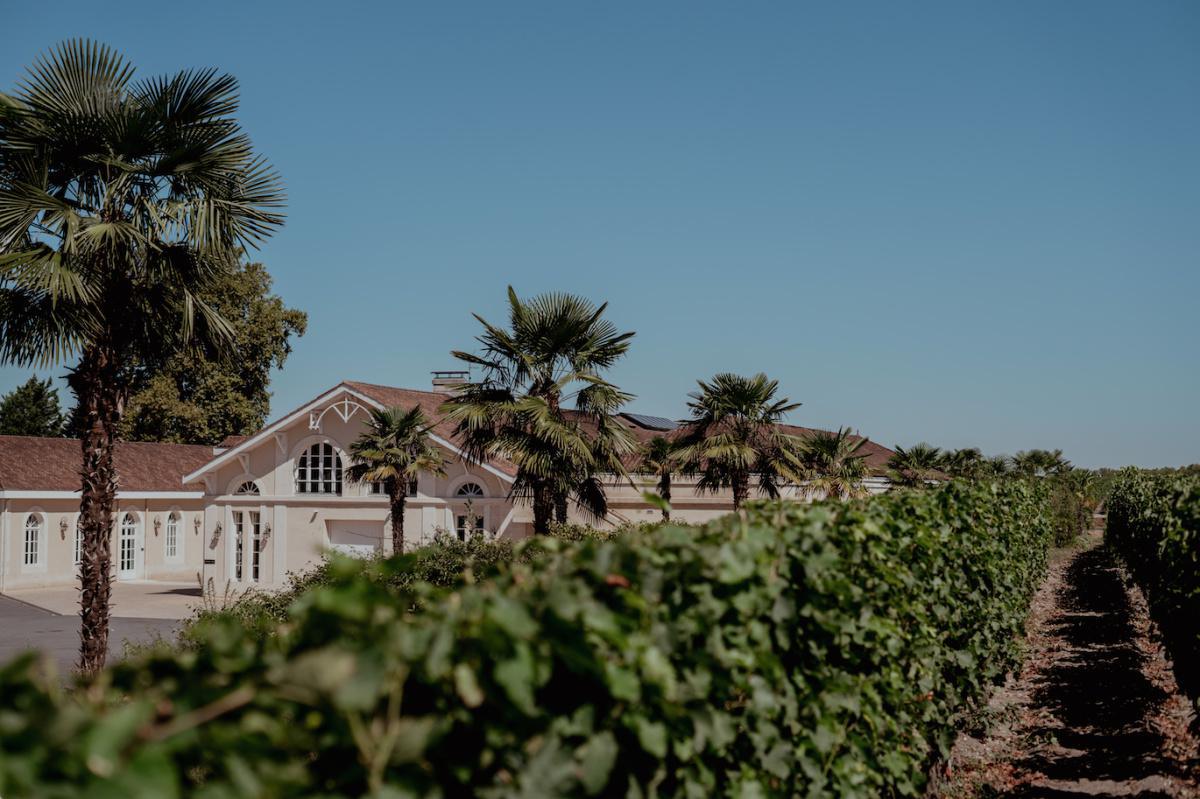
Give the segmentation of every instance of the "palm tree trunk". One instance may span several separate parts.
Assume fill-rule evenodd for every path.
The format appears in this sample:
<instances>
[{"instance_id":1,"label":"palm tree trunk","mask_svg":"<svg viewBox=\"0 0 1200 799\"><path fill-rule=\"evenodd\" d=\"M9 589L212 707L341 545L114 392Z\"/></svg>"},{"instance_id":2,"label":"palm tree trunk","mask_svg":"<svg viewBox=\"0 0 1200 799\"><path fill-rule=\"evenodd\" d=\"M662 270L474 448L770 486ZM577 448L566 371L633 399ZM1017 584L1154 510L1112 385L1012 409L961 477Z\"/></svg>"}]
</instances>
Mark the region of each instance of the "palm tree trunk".
<instances>
[{"instance_id":1,"label":"palm tree trunk","mask_svg":"<svg viewBox=\"0 0 1200 799\"><path fill-rule=\"evenodd\" d=\"M667 505L661 509L663 521L670 521L670 509L669 504L671 500L671 472L665 472L660 476L659 489L659 494Z\"/></svg>"},{"instance_id":2,"label":"palm tree trunk","mask_svg":"<svg viewBox=\"0 0 1200 799\"><path fill-rule=\"evenodd\" d=\"M553 511L553 497L549 486L544 481L538 481L533 485L532 498L534 521L534 533L538 535L549 535Z\"/></svg>"},{"instance_id":3,"label":"palm tree trunk","mask_svg":"<svg viewBox=\"0 0 1200 799\"><path fill-rule=\"evenodd\" d=\"M114 444L117 428L123 409L122 390L119 386L116 363L111 349L93 344L85 352L79 366L69 374L68 382L76 396L82 428L80 432L82 455L79 529L82 540L79 572L81 633L79 669L87 674L103 668L107 656L112 575L112 531L117 480L114 459Z\"/></svg>"},{"instance_id":4,"label":"palm tree trunk","mask_svg":"<svg viewBox=\"0 0 1200 799\"><path fill-rule=\"evenodd\" d=\"M733 497L733 507L735 511L740 509L749 496L749 475L742 473L738 473L733 476L731 482Z\"/></svg>"},{"instance_id":5,"label":"palm tree trunk","mask_svg":"<svg viewBox=\"0 0 1200 799\"><path fill-rule=\"evenodd\" d=\"M554 497L554 509L555 521L559 524L566 524L568 520L568 499L565 492L557 491Z\"/></svg>"},{"instance_id":6,"label":"palm tree trunk","mask_svg":"<svg viewBox=\"0 0 1200 799\"><path fill-rule=\"evenodd\" d=\"M398 555L403 553L405 544L404 537L404 515L406 506L407 480L391 479L389 483L390 493L390 508L393 554Z\"/></svg>"}]
</instances>

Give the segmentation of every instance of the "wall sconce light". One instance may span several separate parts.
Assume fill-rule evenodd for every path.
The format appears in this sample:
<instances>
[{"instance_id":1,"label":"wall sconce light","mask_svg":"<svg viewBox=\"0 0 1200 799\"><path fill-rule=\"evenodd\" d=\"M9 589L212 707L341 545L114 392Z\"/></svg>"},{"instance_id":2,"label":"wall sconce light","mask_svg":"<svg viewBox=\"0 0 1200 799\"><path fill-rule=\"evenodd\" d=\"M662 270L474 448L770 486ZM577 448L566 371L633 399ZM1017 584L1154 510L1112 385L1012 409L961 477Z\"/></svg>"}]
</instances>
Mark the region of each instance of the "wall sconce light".
<instances>
[{"instance_id":1,"label":"wall sconce light","mask_svg":"<svg viewBox=\"0 0 1200 799\"><path fill-rule=\"evenodd\" d=\"M221 522L219 520L214 527L214 537L218 537L221 535L223 527Z\"/></svg>"},{"instance_id":2,"label":"wall sconce light","mask_svg":"<svg viewBox=\"0 0 1200 799\"><path fill-rule=\"evenodd\" d=\"M60 518L59 527L62 540L65 540L66 535L69 525L66 516Z\"/></svg>"},{"instance_id":3,"label":"wall sconce light","mask_svg":"<svg viewBox=\"0 0 1200 799\"><path fill-rule=\"evenodd\" d=\"M262 538L264 543L269 540L272 530L271 526L269 522L264 524L262 531Z\"/></svg>"},{"instance_id":4,"label":"wall sconce light","mask_svg":"<svg viewBox=\"0 0 1200 799\"><path fill-rule=\"evenodd\" d=\"M194 534L198 535L200 532L202 524L202 514L197 514L193 519Z\"/></svg>"},{"instance_id":5,"label":"wall sconce light","mask_svg":"<svg viewBox=\"0 0 1200 799\"><path fill-rule=\"evenodd\" d=\"M162 525L162 520L161 515L154 517L153 523L154 533L156 537L158 536Z\"/></svg>"}]
</instances>

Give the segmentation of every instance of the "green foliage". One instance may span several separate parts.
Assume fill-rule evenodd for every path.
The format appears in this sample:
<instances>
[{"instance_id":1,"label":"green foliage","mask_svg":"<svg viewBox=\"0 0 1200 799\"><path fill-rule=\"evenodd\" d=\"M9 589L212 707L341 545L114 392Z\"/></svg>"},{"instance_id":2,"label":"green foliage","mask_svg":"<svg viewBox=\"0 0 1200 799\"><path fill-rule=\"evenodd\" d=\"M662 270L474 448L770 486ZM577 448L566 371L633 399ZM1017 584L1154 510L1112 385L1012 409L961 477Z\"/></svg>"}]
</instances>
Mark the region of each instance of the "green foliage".
<instances>
[{"instance_id":1,"label":"green foliage","mask_svg":"<svg viewBox=\"0 0 1200 799\"><path fill-rule=\"evenodd\" d=\"M126 440L205 444L217 444L229 435L248 435L262 428L269 410L271 370L282 368L291 351L291 338L303 335L308 321L305 312L286 307L277 295L270 294L272 279L260 263L245 263L219 276L218 282L199 293L232 327L234 358L216 360L196 351L183 351L143 362L119 430Z\"/></svg>"},{"instance_id":2,"label":"green foliage","mask_svg":"<svg viewBox=\"0 0 1200 799\"><path fill-rule=\"evenodd\" d=\"M452 352L457 359L483 372L481 381L462 385L441 409L454 424L467 456L476 463L499 457L512 462L518 468L511 495L531 499L535 531L546 534L552 521L567 522L568 500L599 519L608 513L603 475L625 475L623 457L636 451L636 440L614 416L630 396L605 379L603 374L625 355L634 332L622 332L604 316L607 304L597 306L582 297L561 293L549 293L522 300L509 286L509 328L498 327L475 315L485 331L477 337L480 353ZM563 400L574 394L575 410L564 409Z\"/></svg>"},{"instance_id":3,"label":"green foliage","mask_svg":"<svg viewBox=\"0 0 1200 799\"><path fill-rule=\"evenodd\" d=\"M515 556L512 541L487 538L481 535L468 537L465 541L444 532L430 544L412 551L406 561L406 569L376 570L371 565L387 559L381 555L365 559L364 579L375 579L398 598L408 597L414 585L425 584L431 587L453 588L479 580L494 577L502 567L511 563ZM186 642L202 646L203 639L199 632L216 618L234 618L240 624L263 635L272 634L279 625L287 621L289 607L304 593L330 583L336 559L327 559L302 572L289 572L285 589L274 591L252 591L241 596L227 606L201 610L183 626L181 637ZM528 559L538 554L536 548L526 547L521 552L521 557Z\"/></svg>"},{"instance_id":4,"label":"green foliage","mask_svg":"<svg viewBox=\"0 0 1200 799\"><path fill-rule=\"evenodd\" d=\"M1168 474L1126 469L1115 483L1108 499L1106 540L1126 561L1135 579L1147 595L1153 615L1162 629L1183 684L1195 695L1200 694L1200 473Z\"/></svg>"},{"instance_id":5,"label":"green foliage","mask_svg":"<svg viewBox=\"0 0 1200 799\"><path fill-rule=\"evenodd\" d=\"M862 498L868 494L864 481L869 473L866 461L867 454L861 451L867 439L852 434L848 428L839 428L837 432L815 431L804 438L801 450L802 475L806 480L805 487L810 497Z\"/></svg>"},{"instance_id":6,"label":"green foliage","mask_svg":"<svg viewBox=\"0 0 1200 799\"><path fill-rule=\"evenodd\" d=\"M22 385L0 398L0 435L60 437L64 434L64 417L56 390L49 379L41 380L35 375Z\"/></svg>"},{"instance_id":7,"label":"green foliage","mask_svg":"<svg viewBox=\"0 0 1200 799\"><path fill-rule=\"evenodd\" d=\"M920 442L908 448L897 445L893 455L889 457L887 465L889 470L888 476L891 483L896 486L910 488L926 487L933 481L943 477L942 469L945 463L945 457L941 449L924 442Z\"/></svg>"},{"instance_id":8,"label":"green foliage","mask_svg":"<svg viewBox=\"0 0 1200 799\"><path fill-rule=\"evenodd\" d=\"M1068 471L1072 468L1070 462L1064 458L1062 450L1031 449L1026 451L1019 451L1011 460L1012 469L1016 476L1023 477L1043 477Z\"/></svg>"},{"instance_id":9,"label":"green foliage","mask_svg":"<svg viewBox=\"0 0 1200 799\"><path fill-rule=\"evenodd\" d=\"M404 537L404 522L406 498L410 486L415 486L419 474L445 475L442 451L432 440L430 433L433 424L418 405L408 410L397 407L372 410L365 428L350 446L352 462L346 473L351 480L379 484L388 498L393 552L402 552L406 549Z\"/></svg>"},{"instance_id":10,"label":"green foliage","mask_svg":"<svg viewBox=\"0 0 1200 799\"><path fill-rule=\"evenodd\" d=\"M1014 663L1028 601L1044 569L1048 532L1041 487L1010 483L900 493L853 502L759 504L698 529L667 525L606 540L535 539L536 556L498 569L491 580L462 579L450 588L405 582L421 558L415 554L366 563L338 558L286 608L286 623L268 637L228 616L216 616L194 630L195 645L182 652L156 652L110 668L85 691L63 692L27 658L0 669L0 793L6 797L458 796L918 796L931 758L946 751L955 721Z\"/></svg>"},{"instance_id":11,"label":"green foliage","mask_svg":"<svg viewBox=\"0 0 1200 799\"><path fill-rule=\"evenodd\" d=\"M110 47L88 41L72 39L40 57L0 106L0 361L22 365L61 363L82 353L87 368L117 373L102 378L128 391L136 364L167 358L192 345L228 352L235 343L231 326L206 298L245 250L260 245L283 221L284 194L279 176L255 150L234 116L238 108L237 80L208 68L136 80L134 67Z\"/></svg>"},{"instance_id":12,"label":"green foliage","mask_svg":"<svg viewBox=\"0 0 1200 799\"><path fill-rule=\"evenodd\" d=\"M698 381L699 390L690 395L689 407L693 415L680 435L679 457L700 475L695 488L701 491L716 492L725 488L731 488L734 509L739 508L748 499L753 477L759 494L776 499L782 483L803 481L800 451L802 444L799 438L783 432L780 426L787 413L801 405L786 398L776 398L780 384L763 373L748 377L730 373L719 373L708 382Z\"/></svg>"}]
</instances>

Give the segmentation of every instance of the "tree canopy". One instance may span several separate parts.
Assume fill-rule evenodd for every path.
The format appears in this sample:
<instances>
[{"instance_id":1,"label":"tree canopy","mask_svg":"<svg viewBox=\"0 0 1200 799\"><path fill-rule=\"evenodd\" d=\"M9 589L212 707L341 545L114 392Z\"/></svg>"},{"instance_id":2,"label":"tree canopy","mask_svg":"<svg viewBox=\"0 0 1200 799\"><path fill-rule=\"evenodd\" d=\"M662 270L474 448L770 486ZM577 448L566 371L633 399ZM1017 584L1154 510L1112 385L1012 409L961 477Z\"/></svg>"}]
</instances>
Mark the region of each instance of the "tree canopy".
<instances>
[{"instance_id":1,"label":"tree canopy","mask_svg":"<svg viewBox=\"0 0 1200 799\"><path fill-rule=\"evenodd\" d=\"M50 379L41 380L35 374L27 382L0 398L0 435L11 435L60 437L64 434L65 420L57 392Z\"/></svg>"},{"instance_id":2,"label":"tree canopy","mask_svg":"<svg viewBox=\"0 0 1200 799\"><path fill-rule=\"evenodd\" d=\"M708 382L698 381L699 390L690 395L689 407L692 415L681 436L680 458L692 466L699 475L697 490L714 492L727 487L732 490L734 507L739 509L749 497L752 478L757 478L757 490L766 497L777 498L781 484L802 482L801 440L782 431L779 426L787 413L800 406L786 398L777 398L778 382L761 373L748 377L730 373L719 373Z\"/></svg>"},{"instance_id":3,"label":"tree canopy","mask_svg":"<svg viewBox=\"0 0 1200 799\"><path fill-rule=\"evenodd\" d=\"M582 297L561 293L549 293L522 300L509 286L509 328L494 325L475 314L485 331L477 337L481 353L452 352L456 358L483 372L481 381L464 385L442 408L462 438L468 458L476 462L499 456L508 459L518 467L512 495L532 499L535 531L548 533L552 514L560 522L566 522L569 498L584 511L601 518L607 513L607 501L600 474L625 474L622 457L636 450L636 440L614 417L630 396L605 379L603 374L626 353L634 332L622 332L604 316L607 304L597 306ZM562 406L573 397L575 406L572 412Z\"/></svg>"},{"instance_id":4,"label":"tree canopy","mask_svg":"<svg viewBox=\"0 0 1200 799\"><path fill-rule=\"evenodd\" d=\"M281 298L271 293L272 279L261 263L246 263L225 274L216 284L200 294L232 326L232 358L212 358L199 351L182 351L143 364L120 427L121 436L127 440L204 444L216 444L229 435L248 435L262 427L269 411L271 371L282 367L292 349L292 339L304 334L308 320L305 312L285 306Z\"/></svg>"}]
</instances>

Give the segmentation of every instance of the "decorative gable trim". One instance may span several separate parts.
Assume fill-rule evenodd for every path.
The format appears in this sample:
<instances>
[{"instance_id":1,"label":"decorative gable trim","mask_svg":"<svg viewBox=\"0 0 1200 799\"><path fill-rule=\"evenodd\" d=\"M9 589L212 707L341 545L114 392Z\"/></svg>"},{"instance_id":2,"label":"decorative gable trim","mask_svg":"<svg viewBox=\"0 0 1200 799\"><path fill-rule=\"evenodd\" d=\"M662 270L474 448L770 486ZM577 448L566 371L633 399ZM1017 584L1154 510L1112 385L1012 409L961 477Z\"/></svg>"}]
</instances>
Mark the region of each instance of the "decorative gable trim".
<instances>
[{"instance_id":1,"label":"decorative gable trim","mask_svg":"<svg viewBox=\"0 0 1200 799\"><path fill-rule=\"evenodd\" d=\"M182 479L185 484L205 479L206 487L210 486L210 474L236 459L248 459L248 452L272 436L282 452L286 452L287 433L282 430L308 414L310 429L315 418L318 424L325 411L332 409L346 421L360 408L384 409L384 405L370 397L342 383L300 408L272 423L234 447L224 452L195 471ZM430 432L430 439L466 461L462 449L439 435ZM514 477L487 463L482 463L480 467L509 484L515 482ZM344 394L340 401L336 400Z\"/></svg>"}]
</instances>

